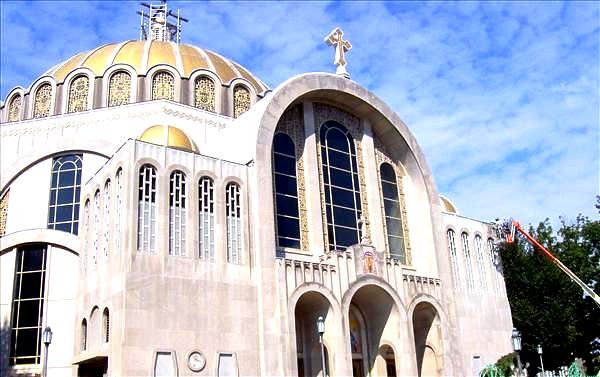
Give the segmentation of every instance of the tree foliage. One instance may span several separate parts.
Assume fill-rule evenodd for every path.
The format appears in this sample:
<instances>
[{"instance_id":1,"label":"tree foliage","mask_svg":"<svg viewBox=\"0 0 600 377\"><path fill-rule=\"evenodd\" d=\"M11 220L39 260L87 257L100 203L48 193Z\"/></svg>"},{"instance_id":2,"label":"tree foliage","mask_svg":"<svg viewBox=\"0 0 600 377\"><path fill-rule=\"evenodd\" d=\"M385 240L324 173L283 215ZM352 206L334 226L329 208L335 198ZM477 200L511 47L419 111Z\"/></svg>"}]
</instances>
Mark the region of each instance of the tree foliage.
<instances>
[{"instance_id":1,"label":"tree foliage","mask_svg":"<svg viewBox=\"0 0 600 377\"><path fill-rule=\"evenodd\" d=\"M536 345L541 344L543 348L544 368L550 370L569 365L576 356L584 360L588 374L596 374L600 368L600 309L590 297L584 294L581 288L540 252L524 241L518 239L514 244L501 244L500 249L504 270L507 292L511 308L514 325L522 334L523 350L520 355L524 361L530 363L529 376L539 371L539 358ZM597 292L600 287L600 221L579 215L572 224L562 219L560 228L557 232L553 231L548 219L530 230L530 234L574 272L580 279ZM600 211L600 196L595 207Z\"/></svg>"}]
</instances>

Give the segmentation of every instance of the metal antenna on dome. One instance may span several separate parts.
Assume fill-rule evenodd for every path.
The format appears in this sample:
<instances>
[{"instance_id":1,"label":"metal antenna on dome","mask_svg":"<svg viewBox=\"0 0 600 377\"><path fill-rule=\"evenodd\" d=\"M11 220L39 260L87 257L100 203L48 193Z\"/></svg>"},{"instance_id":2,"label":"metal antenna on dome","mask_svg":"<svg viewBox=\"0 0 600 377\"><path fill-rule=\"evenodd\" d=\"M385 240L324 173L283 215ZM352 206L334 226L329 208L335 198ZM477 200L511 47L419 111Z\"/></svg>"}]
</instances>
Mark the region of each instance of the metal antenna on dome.
<instances>
[{"instance_id":1,"label":"metal antenna on dome","mask_svg":"<svg viewBox=\"0 0 600 377\"><path fill-rule=\"evenodd\" d=\"M174 41L179 44L181 39L181 22L188 22L189 20L181 16L178 8L177 13L167 9L167 0L160 0L159 3L152 2L148 4L143 2L139 4L148 9L147 13L143 10L136 13L141 16L140 33L140 40ZM172 18L174 23L168 21Z\"/></svg>"}]
</instances>

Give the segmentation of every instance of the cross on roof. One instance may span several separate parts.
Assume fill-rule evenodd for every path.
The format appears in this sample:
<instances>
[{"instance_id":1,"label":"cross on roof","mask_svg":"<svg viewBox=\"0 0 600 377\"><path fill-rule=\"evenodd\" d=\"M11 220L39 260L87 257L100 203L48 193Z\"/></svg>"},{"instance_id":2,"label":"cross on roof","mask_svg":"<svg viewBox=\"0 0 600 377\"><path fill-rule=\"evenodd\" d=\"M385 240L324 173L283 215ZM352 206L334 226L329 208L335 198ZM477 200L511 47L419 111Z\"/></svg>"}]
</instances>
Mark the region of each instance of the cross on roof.
<instances>
[{"instance_id":1,"label":"cross on roof","mask_svg":"<svg viewBox=\"0 0 600 377\"><path fill-rule=\"evenodd\" d=\"M352 46L350 42L343 39L343 32L338 26L323 40L330 46L335 46L335 54L334 63L336 66L336 74L340 75L344 77L348 78L350 77L346 69L346 64L345 53L351 50Z\"/></svg>"}]
</instances>

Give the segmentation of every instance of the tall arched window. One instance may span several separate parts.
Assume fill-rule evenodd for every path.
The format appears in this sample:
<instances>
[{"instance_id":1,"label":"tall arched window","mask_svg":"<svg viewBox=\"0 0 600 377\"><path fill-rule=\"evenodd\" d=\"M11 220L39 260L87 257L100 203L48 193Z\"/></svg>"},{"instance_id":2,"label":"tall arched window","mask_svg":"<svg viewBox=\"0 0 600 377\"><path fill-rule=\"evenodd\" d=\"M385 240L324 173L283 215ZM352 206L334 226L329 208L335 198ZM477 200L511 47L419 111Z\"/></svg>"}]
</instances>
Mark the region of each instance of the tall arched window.
<instances>
[{"instance_id":1,"label":"tall arched window","mask_svg":"<svg viewBox=\"0 0 600 377\"><path fill-rule=\"evenodd\" d=\"M80 346L80 350L83 351L87 350L87 321L85 318L82 320L81 327L81 332L80 337L81 335L80 342L81 340Z\"/></svg>"},{"instance_id":2,"label":"tall arched window","mask_svg":"<svg viewBox=\"0 0 600 377\"><path fill-rule=\"evenodd\" d=\"M40 364L41 348L42 328L44 312L44 301L46 262L46 245L37 245L28 245L17 250L12 305L10 347L9 364L13 365L20 364Z\"/></svg>"},{"instance_id":3,"label":"tall arched window","mask_svg":"<svg viewBox=\"0 0 600 377\"><path fill-rule=\"evenodd\" d=\"M195 80L194 91L194 106L201 109L206 111L215 112L215 85L213 81L209 78L205 76L201 76Z\"/></svg>"},{"instance_id":4,"label":"tall arched window","mask_svg":"<svg viewBox=\"0 0 600 377\"><path fill-rule=\"evenodd\" d=\"M21 118L22 100L22 96L20 95L15 95L11 100L8 107L8 122L19 121Z\"/></svg>"},{"instance_id":5,"label":"tall arched window","mask_svg":"<svg viewBox=\"0 0 600 377\"><path fill-rule=\"evenodd\" d=\"M108 256L109 249L110 245L110 229L111 219L110 215L111 201L111 181L107 180L105 183L103 193L103 239L102 248L104 256Z\"/></svg>"},{"instance_id":6,"label":"tall arched window","mask_svg":"<svg viewBox=\"0 0 600 377\"><path fill-rule=\"evenodd\" d=\"M68 232L74 234L78 234L78 222L80 199L80 191L82 167L82 155L66 155L54 158L52 166L50 196L49 200L48 223L48 228Z\"/></svg>"},{"instance_id":7,"label":"tall arched window","mask_svg":"<svg viewBox=\"0 0 600 377\"><path fill-rule=\"evenodd\" d=\"M36 118L48 117L50 114L52 99L52 87L49 83L45 83L40 85L35 94L34 104L33 109L33 117Z\"/></svg>"},{"instance_id":8,"label":"tall arched window","mask_svg":"<svg viewBox=\"0 0 600 377\"><path fill-rule=\"evenodd\" d=\"M90 241L88 236L90 227L90 201L89 199L85 201L84 208L83 218L84 224L83 223L84 241L83 250L82 267L83 275L85 275L87 271L88 263L88 258L90 258Z\"/></svg>"},{"instance_id":9,"label":"tall arched window","mask_svg":"<svg viewBox=\"0 0 600 377\"><path fill-rule=\"evenodd\" d=\"M344 249L349 246L358 243L360 239L358 224L361 214L361 204L359 180L354 141L347 129L336 121L328 121L321 126L320 134L323 180L327 221L329 249Z\"/></svg>"},{"instance_id":10,"label":"tall arched window","mask_svg":"<svg viewBox=\"0 0 600 377\"><path fill-rule=\"evenodd\" d=\"M116 255L120 254L121 248L121 221L123 201L123 184L122 180L123 170L119 168L115 176L115 181L116 185L115 190L115 219L114 223L115 229L115 234L114 238L115 246L115 253Z\"/></svg>"},{"instance_id":11,"label":"tall arched window","mask_svg":"<svg viewBox=\"0 0 600 377\"><path fill-rule=\"evenodd\" d=\"M297 186L295 145L290 137L283 133L277 133L273 140L273 169L275 196L275 204L277 240L277 245L281 247L300 248L300 227Z\"/></svg>"},{"instance_id":12,"label":"tall arched window","mask_svg":"<svg viewBox=\"0 0 600 377\"><path fill-rule=\"evenodd\" d=\"M457 258L457 253L455 237L455 232L451 229L447 230L447 235L448 247L450 256L452 271L454 278L454 283L455 289L460 290L461 288L461 278L460 271Z\"/></svg>"},{"instance_id":13,"label":"tall arched window","mask_svg":"<svg viewBox=\"0 0 600 377\"><path fill-rule=\"evenodd\" d=\"M90 314L90 318L88 332L89 335L88 340L88 347L91 349L95 349L99 344L100 331L99 314L99 308L96 306L94 306Z\"/></svg>"},{"instance_id":14,"label":"tall arched window","mask_svg":"<svg viewBox=\"0 0 600 377\"><path fill-rule=\"evenodd\" d=\"M108 308L104 308L103 312L102 323L102 341L106 343L109 342L110 336L110 321L109 312Z\"/></svg>"},{"instance_id":15,"label":"tall arched window","mask_svg":"<svg viewBox=\"0 0 600 377\"><path fill-rule=\"evenodd\" d=\"M477 256L478 268L481 286L482 291L487 292L487 279L485 271L485 266L483 248L483 244L482 239L480 235L476 235L474 240L475 242L476 252Z\"/></svg>"},{"instance_id":16,"label":"tall arched window","mask_svg":"<svg viewBox=\"0 0 600 377\"><path fill-rule=\"evenodd\" d=\"M101 209L100 196L100 192L101 191L97 190L94 195L93 218L93 236L92 259L92 269L96 268L98 261L98 255L100 247L101 239L101 232L100 219Z\"/></svg>"},{"instance_id":17,"label":"tall arched window","mask_svg":"<svg viewBox=\"0 0 600 377\"><path fill-rule=\"evenodd\" d=\"M465 264L467 283L467 288L472 291L474 288L474 280L472 268L472 263L469 244L468 234L464 231L461 235L461 238L465 260Z\"/></svg>"},{"instance_id":18,"label":"tall arched window","mask_svg":"<svg viewBox=\"0 0 600 377\"><path fill-rule=\"evenodd\" d=\"M198 190L199 200L198 204L199 212L199 220L198 225L199 229L199 257L202 259L214 260L214 250L215 246L214 239L214 187L213 180L209 177L201 177L198 183Z\"/></svg>"},{"instance_id":19,"label":"tall arched window","mask_svg":"<svg viewBox=\"0 0 600 377\"><path fill-rule=\"evenodd\" d=\"M381 193L384 205L385 223L387 234L387 240L390 256L400 259L403 264L406 264L406 255L404 245L404 236L398 186L394 169L389 163L384 163L380 165Z\"/></svg>"},{"instance_id":20,"label":"tall arched window","mask_svg":"<svg viewBox=\"0 0 600 377\"><path fill-rule=\"evenodd\" d=\"M178 256L185 255L186 211L186 178L184 173L180 171L174 171L170 176L169 214L169 254Z\"/></svg>"},{"instance_id":21,"label":"tall arched window","mask_svg":"<svg viewBox=\"0 0 600 377\"><path fill-rule=\"evenodd\" d=\"M67 113L79 112L87 110L88 106L89 84L89 80L87 76L79 76L71 82L69 92Z\"/></svg>"},{"instance_id":22,"label":"tall arched window","mask_svg":"<svg viewBox=\"0 0 600 377\"><path fill-rule=\"evenodd\" d=\"M245 112L249 110L251 103L250 96L250 92L247 88L242 85L237 85L234 89L233 102L234 118L236 118Z\"/></svg>"},{"instance_id":23,"label":"tall arched window","mask_svg":"<svg viewBox=\"0 0 600 377\"><path fill-rule=\"evenodd\" d=\"M152 84L152 99L155 100L165 99L168 100L174 100L175 87L174 82L174 77L169 73L164 71L160 71L153 77Z\"/></svg>"},{"instance_id":24,"label":"tall arched window","mask_svg":"<svg viewBox=\"0 0 600 377\"><path fill-rule=\"evenodd\" d=\"M156 203L156 170L152 165L146 164L141 167L139 172L138 203L138 211L137 222L138 227L137 248L139 252L155 253L155 243Z\"/></svg>"},{"instance_id":25,"label":"tall arched window","mask_svg":"<svg viewBox=\"0 0 600 377\"><path fill-rule=\"evenodd\" d=\"M6 225L8 212L8 208L10 189L8 189L5 193L0 199L0 237L4 236L4 235L6 231Z\"/></svg>"},{"instance_id":26,"label":"tall arched window","mask_svg":"<svg viewBox=\"0 0 600 377\"><path fill-rule=\"evenodd\" d=\"M232 182L227 184L226 189L226 212L227 234L227 261L230 263L234 263L238 264L242 263L242 231L241 208L241 199L240 186Z\"/></svg>"},{"instance_id":27,"label":"tall arched window","mask_svg":"<svg viewBox=\"0 0 600 377\"><path fill-rule=\"evenodd\" d=\"M124 71L118 71L110 77L108 92L108 105L109 107L122 105L130 103L131 87L131 77L129 73Z\"/></svg>"},{"instance_id":28,"label":"tall arched window","mask_svg":"<svg viewBox=\"0 0 600 377\"><path fill-rule=\"evenodd\" d=\"M499 256L495 247L494 246L494 242L492 238L487 239L487 245L490 259L492 275L493 275L494 287L497 293L501 292L500 278L499 265Z\"/></svg>"}]
</instances>

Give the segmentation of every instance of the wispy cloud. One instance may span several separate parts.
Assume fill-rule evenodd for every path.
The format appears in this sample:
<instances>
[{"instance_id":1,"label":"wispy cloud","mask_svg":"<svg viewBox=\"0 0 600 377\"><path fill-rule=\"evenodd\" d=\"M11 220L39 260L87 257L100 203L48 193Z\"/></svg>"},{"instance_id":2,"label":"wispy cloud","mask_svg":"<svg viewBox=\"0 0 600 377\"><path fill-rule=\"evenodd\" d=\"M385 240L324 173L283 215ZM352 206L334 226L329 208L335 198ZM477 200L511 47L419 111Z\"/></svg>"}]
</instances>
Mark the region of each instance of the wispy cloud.
<instances>
[{"instance_id":1,"label":"wispy cloud","mask_svg":"<svg viewBox=\"0 0 600 377\"><path fill-rule=\"evenodd\" d=\"M594 196L599 193L599 171L600 5L596 2L320 2L187 2L169 1L171 8L178 8L192 21L184 26L183 40L221 53L241 63L273 87L295 74L314 71L333 71L332 52L323 42L324 36L336 26L342 27L354 46L348 57L351 78L386 100L408 125L424 149L440 191L454 200L463 214L484 219L492 219L499 216L514 216L525 222L536 222L548 216L555 220L560 214L572 218L579 212L598 217L593 210ZM137 2L43 2L1 1L1 91L3 98L14 85L27 86L41 73L78 52L91 49L103 43L138 38Z\"/></svg>"}]
</instances>

